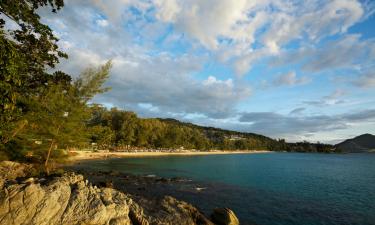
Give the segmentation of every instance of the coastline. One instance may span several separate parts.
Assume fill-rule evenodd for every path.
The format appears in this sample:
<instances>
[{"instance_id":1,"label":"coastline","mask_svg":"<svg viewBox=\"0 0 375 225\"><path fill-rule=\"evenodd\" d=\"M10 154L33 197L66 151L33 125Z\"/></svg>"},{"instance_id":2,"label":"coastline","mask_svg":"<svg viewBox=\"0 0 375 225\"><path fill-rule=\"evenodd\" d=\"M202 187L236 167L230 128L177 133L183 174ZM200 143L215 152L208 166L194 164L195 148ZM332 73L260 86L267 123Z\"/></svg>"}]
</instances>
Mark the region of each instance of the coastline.
<instances>
[{"instance_id":1,"label":"coastline","mask_svg":"<svg viewBox=\"0 0 375 225\"><path fill-rule=\"evenodd\" d=\"M81 174L73 170L66 171L62 173L53 173L47 176L33 174L33 165L3 160L0 164L0 210L0 224L54 224L58 225L69 224L178 224L185 225L196 224L205 225L224 224L239 224L238 219L232 210L225 208L217 208L204 215L200 210L189 203L175 198L169 195L146 195L146 187L139 187L139 184L147 186L151 185L158 186L162 183L172 183L176 181L128 175L120 173L117 174L85 171ZM228 218L230 223L222 220L223 213ZM13 196L22 196L22 203L19 198ZM129 186L133 192L129 193Z\"/></svg>"},{"instance_id":2,"label":"coastline","mask_svg":"<svg viewBox=\"0 0 375 225\"><path fill-rule=\"evenodd\" d=\"M224 151L191 151L169 152L155 152L149 151L127 152L106 152L102 151L96 152L83 150L79 151L74 150L69 152L71 156L69 158L69 162L73 162L85 160L101 159L114 158L120 158L143 157L148 157L171 156L195 156L212 155L235 154L249 154L266 153L270 153L273 151L263 150L258 150Z\"/></svg>"}]
</instances>

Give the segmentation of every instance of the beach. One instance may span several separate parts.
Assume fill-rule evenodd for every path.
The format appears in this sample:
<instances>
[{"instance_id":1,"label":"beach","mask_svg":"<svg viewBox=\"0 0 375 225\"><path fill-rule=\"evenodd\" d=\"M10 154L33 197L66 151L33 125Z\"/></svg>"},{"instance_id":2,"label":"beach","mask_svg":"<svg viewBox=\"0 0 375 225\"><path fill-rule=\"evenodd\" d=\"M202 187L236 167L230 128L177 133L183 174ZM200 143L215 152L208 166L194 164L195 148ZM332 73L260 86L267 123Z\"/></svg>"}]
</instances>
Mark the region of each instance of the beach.
<instances>
[{"instance_id":1,"label":"beach","mask_svg":"<svg viewBox=\"0 0 375 225\"><path fill-rule=\"evenodd\" d=\"M139 151L129 152L131 151L123 152L97 151L98 152L91 151L77 150L69 151L69 161L73 162L76 161L95 159L115 158L132 157L144 157L167 156L183 156L206 155L210 155L233 154L248 154L265 153L269 153L272 151L264 150L253 150L231 151L227 150L203 151L187 151L189 150L183 151Z\"/></svg>"}]
</instances>

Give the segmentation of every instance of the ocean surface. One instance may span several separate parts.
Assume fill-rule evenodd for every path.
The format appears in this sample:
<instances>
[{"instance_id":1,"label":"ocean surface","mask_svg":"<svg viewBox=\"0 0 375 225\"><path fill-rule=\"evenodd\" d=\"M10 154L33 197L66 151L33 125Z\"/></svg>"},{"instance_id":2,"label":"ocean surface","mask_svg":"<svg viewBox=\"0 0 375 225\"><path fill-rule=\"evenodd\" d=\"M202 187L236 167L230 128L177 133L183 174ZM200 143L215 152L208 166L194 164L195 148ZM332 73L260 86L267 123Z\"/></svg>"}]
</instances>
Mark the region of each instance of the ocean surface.
<instances>
[{"instance_id":1,"label":"ocean surface","mask_svg":"<svg viewBox=\"0 0 375 225\"><path fill-rule=\"evenodd\" d=\"M214 155L200 156L170 156L114 159L90 161L79 164L85 167L91 167L97 170L107 171L111 170L141 175L153 175L170 178L179 177L189 179L192 185L181 185L179 192L171 193L176 197L192 203L206 213L211 212L214 207L228 207L234 210L242 224L277 225L305 225L333 224L338 225L353 224L364 225L375 224L375 154L319 154L297 153L260 153L253 154Z\"/></svg>"}]
</instances>

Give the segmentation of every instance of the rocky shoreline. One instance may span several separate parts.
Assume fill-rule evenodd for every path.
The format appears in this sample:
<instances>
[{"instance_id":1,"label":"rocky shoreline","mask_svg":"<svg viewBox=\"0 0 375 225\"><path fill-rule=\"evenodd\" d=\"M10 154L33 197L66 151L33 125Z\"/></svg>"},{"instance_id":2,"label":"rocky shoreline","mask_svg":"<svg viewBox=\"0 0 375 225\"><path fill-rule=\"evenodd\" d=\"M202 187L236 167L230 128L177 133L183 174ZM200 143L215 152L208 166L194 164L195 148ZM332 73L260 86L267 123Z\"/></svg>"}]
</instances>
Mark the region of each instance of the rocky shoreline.
<instances>
[{"instance_id":1,"label":"rocky shoreline","mask_svg":"<svg viewBox=\"0 0 375 225\"><path fill-rule=\"evenodd\" d=\"M0 224L135 224L145 225L150 224L200 224L204 225L219 224L239 224L237 217L230 209L224 208L215 209L209 218L192 205L169 196L146 196L140 192L126 193L117 186L110 177L120 177L134 183L143 182L168 182L168 180L156 180L161 178L146 179L139 177L122 174L90 173L86 171L82 175L75 172L66 172L49 176L32 177L33 169L31 165L5 161L0 163Z\"/></svg>"}]
</instances>

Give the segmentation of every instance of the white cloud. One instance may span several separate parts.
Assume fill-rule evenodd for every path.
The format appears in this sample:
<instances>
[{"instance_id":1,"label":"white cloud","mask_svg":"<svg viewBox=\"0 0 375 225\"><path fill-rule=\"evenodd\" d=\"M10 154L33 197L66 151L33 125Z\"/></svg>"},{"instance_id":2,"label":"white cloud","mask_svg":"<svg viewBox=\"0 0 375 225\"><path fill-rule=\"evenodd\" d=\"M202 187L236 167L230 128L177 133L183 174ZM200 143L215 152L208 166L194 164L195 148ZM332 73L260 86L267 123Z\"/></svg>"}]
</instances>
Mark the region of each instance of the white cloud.
<instances>
[{"instance_id":1,"label":"white cloud","mask_svg":"<svg viewBox=\"0 0 375 225\"><path fill-rule=\"evenodd\" d=\"M290 10L278 12L271 15L273 21L270 28L264 36L263 41L265 45L274 51L278 51L281 46L295 39L300 39L305 36L309 39L313 40L318 40L326 36L346 32L348 28L360 20L364 14L364 10L360 2L351 0L336 0L332 1L306 1L291 5Z\"/></svg>"},{"instance_id":2,"label":"white cloud","mask_svg":"<svg viewBox=\"0 0 375 225\"><path fill-rule=\"evenodd\" d=\"M158 11L156 14L156 18L162 21L167 22L171 22L176 20L177 13L178 14L181 10L176 0L155 0L155 4L158 10Z\"/></svg>"},{"instance_id":3,"label":"white cloud","mask_svg":"<svg viewBox=\"0 0 375 225\"><path fill-rule=\"evenodd\" d=\"M285 45L294 40L309 40L314 43L324 37L340 33L344 33L354 24L361 20L365 15L365 10L359 1L353 0L344 0L324 1L312 0L301 2L295 2L279 0L275 1L217 0L204 1L196 0L157 0L155 5L157 10L156 17L162 21L173 24L178 31L186 34L206 48L212 50L217 50L224 56L218 56L223 59L237 58L235 65L237 73L244 74L250 69L255 57L259 58L259 54L263 57L278 54ZM255 48L256 43L259 47Z\"/></svg>"},{"instance_id":4,"label":"white cloud","mask_svg":"<svg viewBox=\"0 0 375 225\"><path fill-rule=\"evenodd\" d=\"M97 20L96 22L100 27L104 27L108 26L109 22L108 24L108 20L102 19Z\"/></svg>"},{"instance_id":5,"label":"white cloud","mask_svg":"<svg viewBox=\"0 0 375 225\"><path fill-rule=\"evenodd\" d=\"M217 80L216 77L212 76L210 76L205 80L203 81L203 85L207 86L218 85L225 85L223 86L233 88L233 81L232 79L228 79L224 81L220 80Z\"/></svg>"},{"instance_id":6,"label":"white cloud","mask_svg":"<svg viewBox=\"0 0 375 225\"><path fill-rule=\"evenodd\" d=\"M236 104L241 100L249 96L250 92L249 88L240 84L235 84L231 79L225 80L219 80L212 76L201 82L191 77L191 73L195 72L201 68L201 58L193 58L185 56L176 58L165 54L150 57L146 55L129 58L119 57L113 60L114 65L113 72L109 85L114 89L109 93L103 95L97 99L103 102L109 101L119 106L126 105L132 107L138 103L149 104L165 112L178 113L186 115L196 113L211 117L227 117L234 113Z\"/></svg>"}]
</instances>

